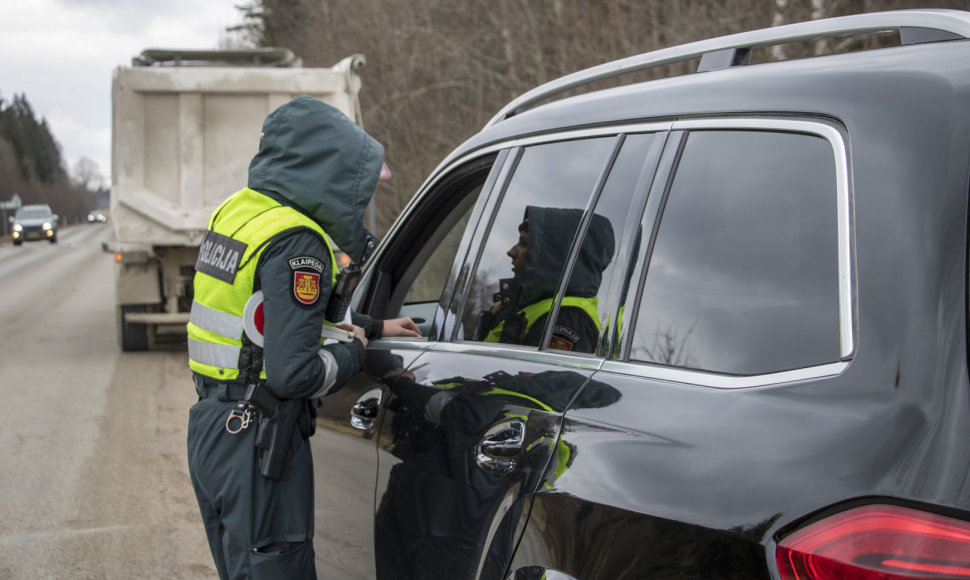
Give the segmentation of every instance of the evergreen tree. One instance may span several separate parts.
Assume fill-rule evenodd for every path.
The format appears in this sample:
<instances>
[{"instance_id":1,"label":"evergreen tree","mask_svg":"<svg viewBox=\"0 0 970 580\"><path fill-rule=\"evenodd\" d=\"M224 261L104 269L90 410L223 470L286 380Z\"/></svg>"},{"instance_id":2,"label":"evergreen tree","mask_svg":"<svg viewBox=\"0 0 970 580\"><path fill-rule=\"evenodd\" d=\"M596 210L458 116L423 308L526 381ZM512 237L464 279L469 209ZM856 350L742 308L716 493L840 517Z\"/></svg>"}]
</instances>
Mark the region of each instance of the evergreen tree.
<instances>
[{"instance_id":1,"label":"evergreen tree","mask_svg":"<svg viewBox=\"0 0 970 580\"><path fill-rule=\"evenodd\" d=\"M53 184L65 177L59 147L51 134L45 119L37 120L33 110L24 94L15 95L10 105L5 107L0 100L0 136L9 142L13 147L15 157L23 178L29 180L35 177L41 184Z\"/></svg>"},{"instance_id":2,"label":"evergreen tree","mask_svg":"<svg viewBox=\"0 0 970 580\"><path fill-rule=\"evenodd\" d=\"M27 203L47 203L66 221L82 218L91 208L95 207L94 193L82 185L72 183L64 166L59 145L52 134L45 118L38 120L25 94L15 94L11 102L0 99L0 198L7 199L15 192Z\"/></svg>"}]
</instances>

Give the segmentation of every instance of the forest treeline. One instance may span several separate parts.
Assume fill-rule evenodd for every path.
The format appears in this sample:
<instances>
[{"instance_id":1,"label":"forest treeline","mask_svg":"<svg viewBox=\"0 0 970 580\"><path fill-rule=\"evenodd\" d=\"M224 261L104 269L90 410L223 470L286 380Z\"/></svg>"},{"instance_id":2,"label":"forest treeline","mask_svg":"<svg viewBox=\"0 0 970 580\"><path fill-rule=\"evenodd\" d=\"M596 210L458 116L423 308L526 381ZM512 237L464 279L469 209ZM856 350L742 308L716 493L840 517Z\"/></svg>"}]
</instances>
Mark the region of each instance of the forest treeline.
<instances>
[{"instance_id":1,"label":"forest treeline","mask_svg":"<svg viewBox=\"0 0 970 580\"><path fill-rule=\"evenodd\" d=\"M82 159L79 163L77 177L72 178L61 156L60 148L45 119L38 119L25 94L15 94L10 102L0 97L0 201L8 201L15 193L21 198L24 205L46 203L66 222L79 221L96 205L96 194L94 190L100 185L100 179L95 179L97 169L89 166L93 162Z\"/></svg>"},{"instance_id":2,"label":"forest treeline","mask_svg":"<svg viewBox=\"0 0 970 580\"><path fill-rule=\"evenodd\" d=\"M377 194L378 228L382 233L433 168L453 148L480 129L509 100L546 81L599 63L688 42L786 23L858 13L911 8L970 8L969 0L464 0L256 0L240 6L243 30L255 45L288 47L304 59L304 65L329 67L352 53L366 56L361 97L364 127L385 146L393 179L380 185Z\"/></svg>"}]
</instances>

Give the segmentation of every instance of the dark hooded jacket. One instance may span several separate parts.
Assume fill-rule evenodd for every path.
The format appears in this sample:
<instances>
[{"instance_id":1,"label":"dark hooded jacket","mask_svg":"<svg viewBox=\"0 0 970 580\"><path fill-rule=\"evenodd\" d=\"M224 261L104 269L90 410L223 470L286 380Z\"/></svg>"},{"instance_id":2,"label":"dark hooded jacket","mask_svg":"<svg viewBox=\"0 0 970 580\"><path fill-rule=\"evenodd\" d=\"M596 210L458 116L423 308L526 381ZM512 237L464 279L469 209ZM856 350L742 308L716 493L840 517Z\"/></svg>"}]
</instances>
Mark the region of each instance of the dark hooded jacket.
<instances>
[{"instance_id":1,"label":"dark hooded jacket","mask_svg":"<svg viewBox=\"0 0 970 580\"><path fill-rule=\"evenodd\" d=\"M374 238L363 226L364 213L376 187L384 154L383 147L337 109L309 96L301 96L278 108L267 117L263 125L259 150L250 163L248 187L302 212L319 223L334 244L356 261L373 249ZM315 233L304 230L272 242L264 251L258 266L257 283L264 292L264 355L268 385L278 396L291 398L308 396L318 392L325 380L335 380L327 374L336 371L335 384L340 386L361 367L362 349L343 344L325 345L337 364L337 369L327 368L326 361L318 354L320 324L331 292L330 257L324 242ZM326 268L320 277L320 298L310 309L293 300L291 259L305 256L320 260ZM379 334L379 325L362 315L355 315L353 321L371 335Z\"/></svg>"},{"instance_id":2,"label":"dark hooded jacket","mask_svg":"<svg viewBox=\"0 0 970 580\"><path fill-rule=\"evenodd\" d=\"M525 307L555 296L574 240L577 234L583 214L583 210L527 206L524 217L528 225L528 240L524 272L515 278L500 281L500 298L513 306L504 308L496 320L496 324L512 318ZM602 280L602 274L613 258L615 244L612 226L607 218L594 213L587 229L566 289L566 297L592 298L597 296ZM561 306L553 332L553 347L556 342L578 352L594 352L599 334L597 324L579 307ZM530 346L538 346L549 314L543 314L519 339L503 337L503 342L513 342Z\"/></svg>"}]
</instances>

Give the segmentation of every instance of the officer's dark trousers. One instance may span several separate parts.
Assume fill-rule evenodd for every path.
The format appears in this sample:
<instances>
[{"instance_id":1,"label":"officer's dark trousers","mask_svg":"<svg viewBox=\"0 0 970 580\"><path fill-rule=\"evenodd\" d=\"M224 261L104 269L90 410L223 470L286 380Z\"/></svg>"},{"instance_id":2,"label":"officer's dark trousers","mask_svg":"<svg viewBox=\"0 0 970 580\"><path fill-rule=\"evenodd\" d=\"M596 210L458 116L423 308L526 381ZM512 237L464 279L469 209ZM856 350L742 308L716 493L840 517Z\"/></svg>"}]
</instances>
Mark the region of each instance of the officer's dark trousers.
<instances>
[{"instance_id":1,"label":"officer's dark trousers","mask_svg":"<svg viewBox=\"0 0 970 580\"><path fill-rule=\"evenodd\" d=\"M227 417L234 407L235 385L228 392L225 384L202 393L205 397L191 408L188 429L188 459L191 478L204 523L209 544L221 580L316 579L313 545L313 471L309 443L295 428L289 462L281 481L274 481L259 475L254 446L256 423L237 434L230 434L225 427Z\"/></svg>"}]
</instances>

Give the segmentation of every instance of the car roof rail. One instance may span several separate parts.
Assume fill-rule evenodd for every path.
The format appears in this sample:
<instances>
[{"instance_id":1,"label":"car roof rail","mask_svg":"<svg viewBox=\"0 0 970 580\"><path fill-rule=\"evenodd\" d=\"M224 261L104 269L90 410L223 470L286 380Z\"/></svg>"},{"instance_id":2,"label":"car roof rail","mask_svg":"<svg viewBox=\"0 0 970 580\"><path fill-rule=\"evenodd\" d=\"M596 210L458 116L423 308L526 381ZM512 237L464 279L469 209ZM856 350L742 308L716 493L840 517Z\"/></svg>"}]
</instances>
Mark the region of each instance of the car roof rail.
<instances>
[{"instance_id":1,"label":"car roof rail","mask_svg":"<svg viewBox=\"0 0 970 580\"><path fill-rule=\"evenodd\" d=\"M714 38L658 50L617 60L582 70L546 83L521 95L502 108L485 126L492 126L556 95L597 82L653 68L700 57L697 73L749 64L751 50L785 43L897 30L903 45L970 38L970 12L944 9L901 10L853 15L795 23Z\"/></svg>"}]
</instances>

